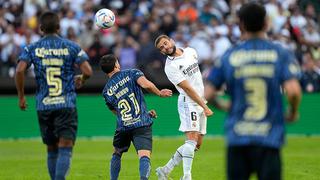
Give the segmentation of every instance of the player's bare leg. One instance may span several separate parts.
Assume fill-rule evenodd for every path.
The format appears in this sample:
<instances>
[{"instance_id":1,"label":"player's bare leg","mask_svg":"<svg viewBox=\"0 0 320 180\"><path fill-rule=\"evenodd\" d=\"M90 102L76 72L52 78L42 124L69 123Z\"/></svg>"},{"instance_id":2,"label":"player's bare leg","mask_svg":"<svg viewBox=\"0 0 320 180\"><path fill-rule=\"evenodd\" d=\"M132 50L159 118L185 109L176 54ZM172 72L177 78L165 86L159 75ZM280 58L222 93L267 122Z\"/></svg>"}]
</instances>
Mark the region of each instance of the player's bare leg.
<instances>
[{"instance_id":1,"label":"player's bare leg","mask_svg":"<svg viewBox=\"0 0 320 180\"><path fill-rule=\"evenodd\" d=\"M198 151L200 148L202 144L204 135L203 134L199 134L196 147L195 151Z\"/></svg>"}]
</instances>

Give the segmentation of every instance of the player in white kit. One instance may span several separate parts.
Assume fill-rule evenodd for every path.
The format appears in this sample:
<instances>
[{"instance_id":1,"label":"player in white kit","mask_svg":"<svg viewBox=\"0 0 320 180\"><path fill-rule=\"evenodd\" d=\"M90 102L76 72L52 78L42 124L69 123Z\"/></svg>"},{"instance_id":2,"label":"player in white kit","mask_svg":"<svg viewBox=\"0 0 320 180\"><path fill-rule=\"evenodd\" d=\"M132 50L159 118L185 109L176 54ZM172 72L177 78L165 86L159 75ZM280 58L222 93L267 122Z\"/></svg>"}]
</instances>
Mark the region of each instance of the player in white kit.
<instances>
[{"instance_id":1,"label":"player in white kit","mask_svg":"<svg viewBox=\"0 0 320 180\"><path fill-rule=\"evenodd\" d=\"M175 46L174 40L165 35L160 35L155 41L155 46L161 53L167 56L165 67L165 72L168 78L176 87L180 94L178 100L178 110L181 124L179 130L185 133L187 139L183 145L179 147L173 156L165 166L155 169L159 180L166 180L173 168L183 161L183 170L184 174L181 179L186 180L191 180L191 168L195 150L200 148L203 137L206 133L207 116L211 116L213 113L208 107L204 98L204 87L202 77L198 63L197 54L194 49L189 47L182 49Z\"/></svg>"}]
</instances>

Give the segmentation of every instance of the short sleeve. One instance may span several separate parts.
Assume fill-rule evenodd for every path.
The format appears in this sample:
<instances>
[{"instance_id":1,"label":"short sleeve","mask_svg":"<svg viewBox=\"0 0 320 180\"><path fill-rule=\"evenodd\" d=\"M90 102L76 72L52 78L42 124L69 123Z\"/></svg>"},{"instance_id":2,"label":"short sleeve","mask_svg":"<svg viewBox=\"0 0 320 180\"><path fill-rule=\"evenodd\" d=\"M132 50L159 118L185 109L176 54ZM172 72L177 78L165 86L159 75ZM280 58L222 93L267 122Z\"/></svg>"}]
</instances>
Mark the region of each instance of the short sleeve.
<instances>
[{"instance_id":1,"label":"short sleeve","mask_svg":"<svg viewBox=\"0 0 320 180\"><path fill-rule=\"evenodd\" d=\"M185 80L186 80L186 79L180 70L175 66L168 66L165 68L165 72L170 82L174 84L175 85L179 84L180 83Z\"/></svg>"},{"instance_id":2,"label":"short sleeve","mask_svg":"<svg viewBox=\"0 0 320 180\"><path fill-rule=\"evenodd\" d=\"M300 67L293 53L289 52L291 51L284 50L280 61L281 65L281 70L280 75L281 83L285 82L286 81L293 78L299 79L301 76L301 72Z\"/></svg>"},{"instance_id":3,"label":"short sleeve","mask_svg":"<svg viewBox=\"0 0 320 180\"><path fill-rule=\"evenodd\" d=\"M214 66L211 70L208 76L207 80L214 86L218 89L220 89L223 84L225 81L225 77L224 77L222 61L224 59L220 59L216 61Z\"/></svg>"},{"instance_id":4,"label":"short sleeve","mask_svg":"<svg viewBox=\"0 0 320 180\"><path fill-rule=\"evenodd\" d=\"M86 52L83 50L77 45L76 46L76 55L77 53L75 63L77 64L81 64L82 62L90 60L89 59L89 58Z\"/></svg>"},{"instance_id":5,"label":"short sleeve","mask_svg":"<svg viewBox=\"0 0 320 180\"><path fill-rule=\"evenodd\" d=\"M105 101L106 106L111 110L115 110L114 105L113 107L112 103L108 102L111 100L109 100L108 89L105 87L102 93L103 96Z\"/></svg>"},{"instance_id":6,"label":"short sleeve","mask_svg":"<svg viewBox=\"0 0 320 180\"><path fill-rule=\"evenodd\" d=\"M198 55L196 50L192 48L190 48L191 50L192 57L193 55L195 59L198 59Z\"/></svg>"},{"instance_id":7,"label":"short sleeve","mask_svg":"<svg viewBox=\"0 0 320 180\"><path fill-rule=\"evenodd\" d=\"M21 53L18 58L18 61L23 61L27 62L28 65L32 64L31 63L31 58L30 51L27 45L26 47L24 47Z\"/></svg>"},{"instance_id":8,"label":"short sleeve","mask_svg":"<svg viewBox=\"0 0 320 180\"><path fill-rule=\"evenodd\" d=\"M133 76L134 81L137 81L138 78L145 75L144 74L142 71L141 71L137 69L133 69L132 71L131 69L131 73L130 71L132 78Z\"/></svg>"}]
</instances>

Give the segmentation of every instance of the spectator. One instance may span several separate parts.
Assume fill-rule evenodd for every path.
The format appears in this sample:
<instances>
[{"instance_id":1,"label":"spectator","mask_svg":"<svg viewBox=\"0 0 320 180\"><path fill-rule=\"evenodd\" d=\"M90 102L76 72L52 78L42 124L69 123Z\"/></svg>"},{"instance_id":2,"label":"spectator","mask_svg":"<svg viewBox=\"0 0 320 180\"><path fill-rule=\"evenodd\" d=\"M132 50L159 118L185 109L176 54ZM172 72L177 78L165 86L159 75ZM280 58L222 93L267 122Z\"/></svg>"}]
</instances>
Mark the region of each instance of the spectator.
<instances>
[{"instance_id":1,"label":"spectator","mask_svg":"<svg viewBox=\"0 0 320 180\"><path fill-rule=\"evenodd\" d=\"M303 91L309 93L320 92L320 68L316 66L314 61L310 53L305 53L304 56L302 70L303 70L302 77L300 81L301 86Z\"/></svg>"}]
</instances>

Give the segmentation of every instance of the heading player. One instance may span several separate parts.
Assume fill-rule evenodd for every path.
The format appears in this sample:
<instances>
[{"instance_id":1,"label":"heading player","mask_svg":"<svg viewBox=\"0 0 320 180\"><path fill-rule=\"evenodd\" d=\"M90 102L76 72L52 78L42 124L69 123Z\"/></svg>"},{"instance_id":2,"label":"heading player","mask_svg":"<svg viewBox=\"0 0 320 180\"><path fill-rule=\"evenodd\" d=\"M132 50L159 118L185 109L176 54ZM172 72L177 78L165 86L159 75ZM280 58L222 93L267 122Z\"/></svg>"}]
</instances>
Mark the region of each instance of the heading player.
<instances>
[{"instance_id":1,"label":"heading player","mask_svg":"<svg viewBox=\"0 0 320 180\"><path fill-rule=\"evenodd\" d=\"M258 179L263 180L277 180L281 179L281 166L280 149L284 142L285 126L284 107L282 101L281 87L284 88L289 104L289 109L286 119L291 122L295 120L298 116L298 108L301 97L301 90L297 79L300 74L299 66L295 60L294 55L282 47L270 41L266 37L267 23L266 11L263 5L255 3L248 3L241 7L238 14L240 21L240 28L245 41L228 50L216 64L209 75L208 80L211 83L205 88L206 98L209 100L216 97L216 90L221 88L223 84L226 84L227 92L231 97L231 107L229 107L229 113L225 122L225 129L227 137L227 176L229 180L249 179L252 173L257 173Z\"/></svg>"},{"instance_id":2,"label":"heading player","mask_svg":"<svg viewBox=\"0 0 320 180\"><path fill-rule=\"evenodd\" d=\"M183 49L175 46L174 40L165 35L160 35L155 41L156 48L163 54L167 56L165 67L165 72L169 80L173 83L180 94L178 100L178 110L181 124L179 130L185 133L187 139L184 144L178 148L174 155L165 166L157 168L156 172L160 180L161 179L167 179L169 174L173 169L176 166L183 160L183 167L184 175L182 179L188 180L191 179L191 171L194 154L194 149L199 149L202 143L203 136L206 134L206 130L207 116L211 116L213 113L208 107L204 98L204 87L202 77L198 63L198 57L196 51L192 48L188 47Z\"/></svg>"},{"instance_id":3,"label":"heading player","mask_svg":"<svg viewBox=\"0 0 320 180\"><path fill-rule=\"evenodd\" d=\"M121 71L118 59L113 54L103 56L100 60L100 66L103 72L106 73L109 79L103 90L103 96L108 107L117 117L117 126L113 141L114 151L110 165L110 172L111 180L115 180L118 179L121 166L121 159L122 153L127 152L130 146L131 141L132 141L140 159L139 172L140 170L140 179L145 180L149 178L151 166L150 165L150 157L152 149L152 127L153 120L151 119L156 117L156 112L152 110L148 112L144 98L142 88L161 97L168 97L172 95L172 91L168 89L163 89L160 91L153 83L148 80L140 70L134 69L125 70Z\"/></svg>"},{"instance_id":4,"label":"heading player","mask_svg":"<svg viewBox=\"0 0 320 180\"><path fill-rule=\"evenodd\" d=\"M25 47L18 60L18 64L16 70L16 87L18 92L19 104L20 110L25 110L27 106L24 90L24 75L27 68L33 63L37 85L36 100L36 106L42 139L47 146L47 163L49 172L51 179L59 180L64 179L69 169L73 145L76 139L78 120L76 106L76 100L75 83L79 89L86 80L91 76L92 72L91 68L88 62L88 55L76 44L68 40L58 36L59 26L59 20L58 15L52 12L46 12L40 16L40 29L44 32L44 37L38 41ZM82 74L75 77L74 67L76 63L79 66Z\"/></svg>"}]
</instances>

